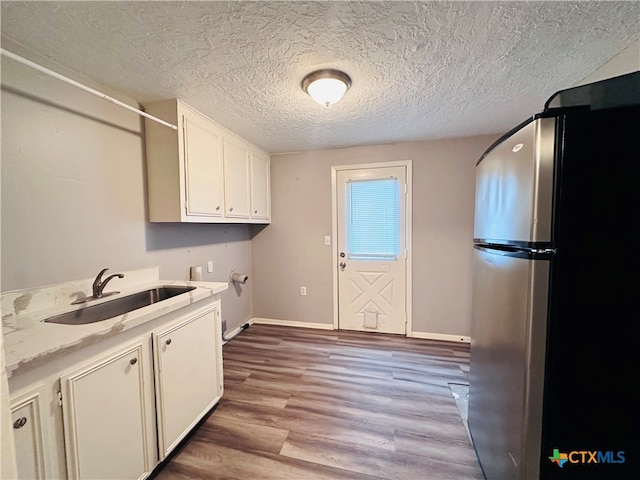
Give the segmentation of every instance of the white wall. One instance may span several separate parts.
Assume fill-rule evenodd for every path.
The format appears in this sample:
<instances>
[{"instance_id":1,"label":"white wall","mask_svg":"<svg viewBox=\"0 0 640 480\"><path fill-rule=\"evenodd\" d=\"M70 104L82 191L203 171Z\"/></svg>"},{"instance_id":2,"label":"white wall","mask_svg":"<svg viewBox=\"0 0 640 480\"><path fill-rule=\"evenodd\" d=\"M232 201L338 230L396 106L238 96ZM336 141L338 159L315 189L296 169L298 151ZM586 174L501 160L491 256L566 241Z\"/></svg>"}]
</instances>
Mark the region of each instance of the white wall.
<instances>
[{"instance_id":1,"label":"white wall","mask_svg":"<svg viewBox=\"0 0 640 480\"><path fill-rule=\"evenodd\" d=\"M1 276L3 291L93 277L104 266L114 272L158 265L163 279L187 279L190 265L206 265L207 260L214 260L214 273L204 275L204 280L226 281L231 270L251 272L250 229L247 225L150 224L146 220L146 199L144 141L142 117L2 57L2 182L1 243L2 255ZM251 318L251 281L240 294L232 288L223 295L223 314L230 330Z\"/></svg>"},{"instance_id":2,"label":"white wall","mask_svg":"<svg viewBox=\"0 0 640 480\"><path fill-rule=\"evenodd\" d=\"M413 331L431 334L470 336L472 228L473 220L474 165L479 156L500 135L296 153L272 156L272 224L266 228L253 226L254 317L332 325L332 267L331 248L323 245L323 236L331 233L331 193L330 166L337 165L411 159L414 163L413 246ZM582 81L587 83L640 70L640 41L633 43ZM298 294L301 285L307 286L308 295L303 297Z\"/></svg>"},{"instance_id":3,"label":"white wall","mask_svg":"<svg viewBox=\"0 0 640 480\"><path fill-rule=\"evenodd\" d=\"M265 228L255 228L252 249L254 257L254 317L310 323L333 324L332 258L331 248L324 245L324 235L331 235L331 166L401 160L413 160L413 332L470 336L471 283L475 164L482 153L498 137L494 135L447 140L404 143L276 155L272 157L271 168L272 190L272 224ZM298 294L302 285L307 287L308 295L303 297Z\"/></svg>"},{"instance_id":4,"label":"white wall","mask_svg":"<svg viewBox=\"0 0 640 480\"><path fill-rule=\"evenodd\" d=\"M594 72L583 79L578 85L590 83L640 70L640 40L632 43L618 54L604 64Z\"/></svg>"}]
</instances>

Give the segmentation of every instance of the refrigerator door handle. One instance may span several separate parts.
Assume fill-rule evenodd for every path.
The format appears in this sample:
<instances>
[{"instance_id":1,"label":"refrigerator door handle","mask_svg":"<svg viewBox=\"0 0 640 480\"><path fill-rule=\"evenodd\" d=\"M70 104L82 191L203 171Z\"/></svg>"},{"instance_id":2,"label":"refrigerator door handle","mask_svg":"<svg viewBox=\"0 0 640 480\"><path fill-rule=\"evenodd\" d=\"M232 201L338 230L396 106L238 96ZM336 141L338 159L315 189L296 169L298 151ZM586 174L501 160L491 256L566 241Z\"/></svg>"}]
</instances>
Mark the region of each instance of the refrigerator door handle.
<instances>
[{"instance_id":1,"label":"refrigerator door handle","mask_svg":"<svg viewBox=\"0 0 640 480\"><path fill-rule=\"evenodd\" d=\"M475 244L473 248L492 254L530 259L549 260L556 254L556 248L526 248L515 246L504 245L498 244L494 245L486 244Z\"/></svg>"},{"instance_id":2,"label":"refrigerator door handle","mask_svg":"<svg viewBox=\"0 0 640 480\"><path fill-rule=\"evenodd\" d=\"M511 253L525 252L529 252L531 249L515 246L496 244L489 244L479 243L474 245L474 248L485 251L496 251L496 253L500 252Z\"/></svg>"},{"instance_id":3,"label":"refrigerator door handle","mask_svg":"<svg viewBox=\"0 0 640 480\"><path fill-rule=\"evenodd\" d=\"M531 249L531 252L537 254L546 254L553 255L557 253L557 249L553 248L543 248L537 249L533 248L535 249Z\"/></svg>"}]
</instances>

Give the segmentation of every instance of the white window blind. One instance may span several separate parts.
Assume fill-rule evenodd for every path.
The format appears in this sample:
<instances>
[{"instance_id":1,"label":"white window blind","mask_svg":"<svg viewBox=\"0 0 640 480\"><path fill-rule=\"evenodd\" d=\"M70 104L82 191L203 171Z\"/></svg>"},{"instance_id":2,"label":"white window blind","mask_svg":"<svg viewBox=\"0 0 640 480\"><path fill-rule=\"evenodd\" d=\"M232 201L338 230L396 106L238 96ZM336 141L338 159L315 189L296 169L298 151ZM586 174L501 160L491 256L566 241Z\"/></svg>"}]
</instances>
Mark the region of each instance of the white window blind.
<instances>
[{"instance_id":1,"label":"white window blind","mask_svg":"<svg viewBox=\"0 0 640 480\"><path fill-rule=\"evenodd\" d=\"M365 260L396 260L399 252L399 183L397 178L382 179L351 181L347 182L347 254L349 258Z\"/></svg>"}]
</instances>

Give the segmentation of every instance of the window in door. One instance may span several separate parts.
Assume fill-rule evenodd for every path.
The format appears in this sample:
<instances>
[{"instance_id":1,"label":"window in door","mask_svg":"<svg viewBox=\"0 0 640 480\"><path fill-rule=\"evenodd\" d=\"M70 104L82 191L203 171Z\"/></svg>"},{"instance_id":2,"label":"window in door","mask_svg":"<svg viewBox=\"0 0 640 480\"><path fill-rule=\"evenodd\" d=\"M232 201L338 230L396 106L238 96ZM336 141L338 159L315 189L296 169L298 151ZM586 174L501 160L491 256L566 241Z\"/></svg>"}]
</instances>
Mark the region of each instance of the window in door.
<instances>
[{"instance_id":1,"label":"window in door","mask_svg":"<svg viewBox=\"0 0 640 480\"><path fill-rule=\"evenodd\" d=\"M347 206L346 239L347 255L349 259L390 261L397 259L400 247L399 230L399 183L398 178L392 177L386 179L352 180L347 182Z\"/></svg>"}]
</instances>

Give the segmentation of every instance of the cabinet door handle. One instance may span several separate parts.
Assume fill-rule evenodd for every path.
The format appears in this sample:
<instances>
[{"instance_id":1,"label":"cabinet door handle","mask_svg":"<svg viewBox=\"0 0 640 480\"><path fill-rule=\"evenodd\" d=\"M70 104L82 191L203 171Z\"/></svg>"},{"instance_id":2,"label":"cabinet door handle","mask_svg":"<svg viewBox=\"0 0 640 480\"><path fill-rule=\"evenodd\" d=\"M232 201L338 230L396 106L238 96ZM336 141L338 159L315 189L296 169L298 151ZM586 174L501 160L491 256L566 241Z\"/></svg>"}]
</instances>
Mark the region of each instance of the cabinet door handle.
<instances>
[{"instance_id":1,"label":"cabinet door handle","mask_svg":"<svg viewBox=\"0 0 640 480\"><path fill-rule=\"evenodd\" d=\"M254 214L257 214L258 212L258 210L254 210Z\"/></svg>"},{"instance_id":2,"label":"cabinet door handle","mask_svg":"<svg viewBox=\"0 0 640 480\"><path fill-rule=\"evenodd\" d=\"M220 206L217 206L216 209L216 211L219 211L220 210Z\"/></svg>"},{"instance_id":3,"label":"cabinet door handle","mask_svg":"<svg viewBox=\"0 0 640 480\"><path fill-rule=\"evenodd\" d=\"M233 211L233 207L230 207L229 210L231 213Z\"/></svg>"},{"instance_id":4,"label":"cabinet door handle","mask_svg":"<svg viewBox=\"0 0 640 480\"><path fill-rule=\"evenodd\" d=\"M167 344L165 345L169 345L173 342L172 341L171 339L167 339L165 343Z\"/></svg>"},{"instance_id":5,"label":"cabinet door handle","mask_svg":"<svg viewBox=\"0 0 640 480\"><path fill-rule=\"evenodd\" d=\"M27 422L27 418L26 417L22 417L18 419L13 423L13 428L15 429L19 429L23 427Z\"/></svg>"},{"instance_id":6,"label":"cabinet door handle","mask_svg":"<svg viewBox=\"0 0 640 480\"><path fill-rule=\"evenodd\" d=\"M134 358L130 360L130 365L135 365L137 362L138 361L137 358L134 357Z\"/></svg>"}]
</instances>

